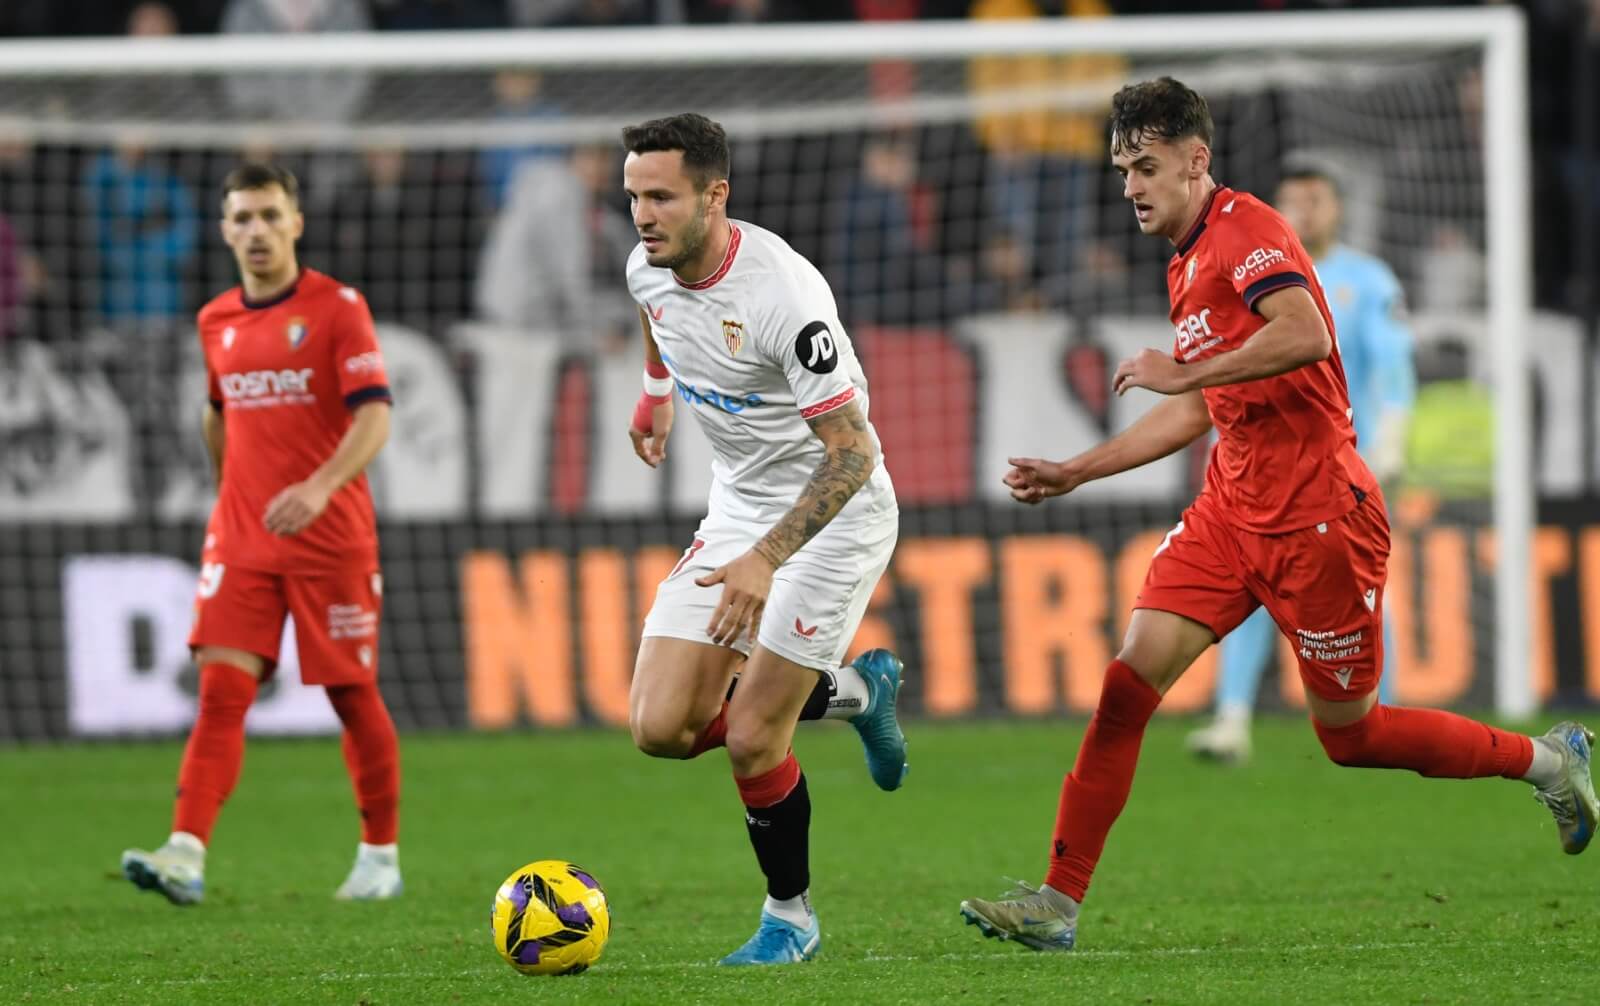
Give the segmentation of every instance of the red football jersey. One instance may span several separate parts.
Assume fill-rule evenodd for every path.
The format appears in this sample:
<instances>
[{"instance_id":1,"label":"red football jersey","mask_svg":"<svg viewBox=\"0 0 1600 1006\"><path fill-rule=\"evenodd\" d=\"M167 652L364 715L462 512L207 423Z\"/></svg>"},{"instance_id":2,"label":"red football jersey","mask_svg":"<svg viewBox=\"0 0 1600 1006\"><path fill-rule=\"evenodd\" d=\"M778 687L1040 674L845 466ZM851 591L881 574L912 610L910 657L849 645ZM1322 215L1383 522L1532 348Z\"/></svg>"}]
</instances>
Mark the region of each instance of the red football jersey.
<instances>
[{"instance_id":1,"label":"red football jersey","mask_svg":"<svg viewBox=\"0 0 1600 1006\"><path fill-rule=\"evenodd\" d=\"M1341 359L1336 338L1328 359L1270 378L1202 389L1217 435L1199 502L1217 504L1222 517L1237 526L1261 533L1281 533L1312 526L1347 513L1377 483L1358 455ZM1175 358L1183 364L1238 348L1266 323L1254 310L1261 297L1288 286L1302 286L1311 293L1332 335L1334 322L1310 258L1284 217L1255 197L1218 186L1196 224L1178 245L1167 271L1172 320L1176 331Z\"/></svg>"},{"instance_id":2,"label":"red football jersey","mask_svg":"<svg viewBox=\"0 0 1600 1006\"><path fill-rule=\"evenodd\" d=\"M265 529L264 516L269 502L285 487L305 479L332 456L352 422L351 410L363 402L391 400L387 379L370 312L360 292L321 273L303 268L294 285L264 303L249 302L238 286L216 297L199 312L198 329L206 364L210 402L223 413L225 436L222 483L207 530L207 560L279 573L377 564L376 519L365 475L355 478L334 494L321 516L295 536L277 536Z\"/></svg>"}]
</instances>

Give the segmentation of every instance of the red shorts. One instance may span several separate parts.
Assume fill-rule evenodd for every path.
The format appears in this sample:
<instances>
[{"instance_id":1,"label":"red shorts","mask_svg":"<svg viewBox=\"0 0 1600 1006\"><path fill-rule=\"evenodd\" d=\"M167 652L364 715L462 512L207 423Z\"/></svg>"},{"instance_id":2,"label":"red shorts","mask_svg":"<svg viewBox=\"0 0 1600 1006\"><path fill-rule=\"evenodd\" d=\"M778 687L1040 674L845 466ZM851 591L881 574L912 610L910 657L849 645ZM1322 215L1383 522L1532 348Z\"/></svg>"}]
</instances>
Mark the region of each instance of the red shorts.
<instances>
[{"instance_id":1,"label":"red shorts","mask_svg":"<svg viewBox=\"0 0 1600 1006\"><path fill-rule=\"evenodd\" d=\"M359 684L373 680L377 672L382 583L376 568L320 571L308 574L284 575L207 561L203 564L196 596L195 621L188 643L192 650L207 646L234 648L262 656L268 663L268 673L276 666L286 616L293 616L302 682L313 685Z\"/></svg>"},{"instance_id":2,"label":"red shorts","mask_svg":"<svg viewBox=\"0 0 1600 1006\"><path fill-rule=\"evenodd\" d=\"M1382 611L1390 537L1382 495L1368 493L1349 513L1313 527L1282 534L1261 534L1237 528L1219 518L1209 506L1191 506L1154 555L1135 607L1173 612L1208 626L1220 640L1260 605L1265 606L1283 634L1294 644L1303 683L1311 693L1331 702L1358 699L1376 687L1383 663Z\"/></svg>"}]
</instances>

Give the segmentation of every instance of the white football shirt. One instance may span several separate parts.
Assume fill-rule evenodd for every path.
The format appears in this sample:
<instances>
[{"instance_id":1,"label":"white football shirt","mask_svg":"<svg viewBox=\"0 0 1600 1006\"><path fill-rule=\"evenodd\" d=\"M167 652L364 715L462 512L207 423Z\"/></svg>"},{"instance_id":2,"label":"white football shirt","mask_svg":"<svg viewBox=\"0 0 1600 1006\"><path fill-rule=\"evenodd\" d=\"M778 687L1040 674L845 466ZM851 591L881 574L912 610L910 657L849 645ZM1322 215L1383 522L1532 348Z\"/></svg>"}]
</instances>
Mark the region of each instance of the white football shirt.
<instances>
[{"instance_id":1,"label":"white football shirt","mask_svg":"<svg viewBox=\"0 0 1600 1006\"><path fill-rule=\"evenodd\" d=\"M685 410L695 414L713 447L713 476L709 512L740 520L775 521L793 505L826 451L806 421L852 402L867 416L867 384L828 284L817 269L776 234L745 222L732 221L728 250L718 269L700 283L682 284L670 269L648 266L642 243L629 256L626 279L634 300L648 313L655 342L676 386L677 422ZM877 464L870 478L834 520L850 522L896 512L893 487L882 462L881 444L868 423Z\"/></svg>"}]
</instances>

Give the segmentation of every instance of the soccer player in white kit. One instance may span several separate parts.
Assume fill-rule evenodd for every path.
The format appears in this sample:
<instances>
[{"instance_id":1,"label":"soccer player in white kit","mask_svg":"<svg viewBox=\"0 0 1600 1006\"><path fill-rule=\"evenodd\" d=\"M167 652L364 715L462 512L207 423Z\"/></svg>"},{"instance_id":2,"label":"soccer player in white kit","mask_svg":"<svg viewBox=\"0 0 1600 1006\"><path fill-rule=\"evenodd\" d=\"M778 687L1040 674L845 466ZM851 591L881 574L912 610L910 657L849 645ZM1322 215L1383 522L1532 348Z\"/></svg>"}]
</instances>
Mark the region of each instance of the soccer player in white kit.
<instances>
[{"instance_id":1,"label":"soccer player in white kit","mask_svg":"<svg viewBox=\"0 0 1600 1006\"><path fill-rule=\"evenodd\" d=\"M867 385L828 285L816 268L773 232L726 217L730 152L721 126L692 112L625 128L624 179L641 242L628 260L627 281L640 313L646 361L645 388L629 430L638 455L653 468L662 462L674 414L673 394L696 416L714 448L709 510L680 561L661 584L645 623L630 695L630 725L638 748L656 757L688 758L725 744L768 891L758 931L723 964L776 964L811 959L820 945L820 929L808 897L810 804L806 783L790 747L796 723L802 718L848 717L862 737L873 778L883 790L898 788L906 771L904 739L894 715L901 663L887 650L873 650L839 666L897 542L898 508L877 437L868 420Z\"/></svg>"}]
</instances>

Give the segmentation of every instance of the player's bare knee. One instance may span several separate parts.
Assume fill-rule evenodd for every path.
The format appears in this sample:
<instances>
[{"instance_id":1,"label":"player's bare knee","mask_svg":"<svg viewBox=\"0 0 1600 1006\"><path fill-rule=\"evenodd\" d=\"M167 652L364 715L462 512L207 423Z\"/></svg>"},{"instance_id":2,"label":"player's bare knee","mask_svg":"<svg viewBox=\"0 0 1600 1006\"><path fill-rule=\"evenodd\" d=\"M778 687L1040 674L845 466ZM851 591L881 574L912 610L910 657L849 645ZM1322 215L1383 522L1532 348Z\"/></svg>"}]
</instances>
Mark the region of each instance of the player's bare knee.
<instances>
[{"instance_id":1,"label":"player's bare knee","mask_svg":"<svg viewBox=\"0 0 1600 1006\"><path fill-rule=\"evenodd\" d=\"M1137 608L1134 612L1117 659L1130 668L1156 691L1164 695L1202 652L1216 641L1216 637L1208 627L1183 616L1160 610Z\"/></svg>"},{"instance_id":2,"label":"player's bare knee","mask_svg":"<svg viewBox=\"0 0 1600 1006\"><path fill-rule=\"evenodd\" d=\"M211 646L202 646L195 652L194 661L202 668L211 664L221 664L236 668L259 680L265 671L265 660L257 654L229 647Z\"/></svg>"},{"instance_id":3,"label":"player's bare knee","mask_svg":"<svg viewBox=\"0 0 1600 1006\"><path fill-rule=\"evenodd\" d=\"M747 775L780 761L787 748L787 738L766 719L747 718L730 721L725 744L736 774Z\"/></svg>"},{"instance_id":4,"label":"player's bare knee","mask_svg":"<svg viewBox=\"0 0 1600 1006\"><path fill-rule=\"evenodd\" d=\"M633 716L630 720L630 728L635 745L643 753L652 757L674 759L686 759L692 749L696 732L680 722L659 717Z\"/></svg>"},{"instance_id":5,"label":"player's bare knee","mask_svg":"<svg viewBox=\"0 0 1600 1006\"><path fill-rule=\"evenodd\" d=\"M1130 668L1142 680L1163 696L1192 662L1192 658L1151 646L1147 641L1141 645L1129 639L1118 653L1116 659Z\"/></svg>"}]
</instances>

